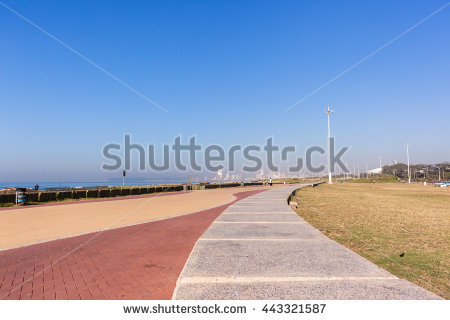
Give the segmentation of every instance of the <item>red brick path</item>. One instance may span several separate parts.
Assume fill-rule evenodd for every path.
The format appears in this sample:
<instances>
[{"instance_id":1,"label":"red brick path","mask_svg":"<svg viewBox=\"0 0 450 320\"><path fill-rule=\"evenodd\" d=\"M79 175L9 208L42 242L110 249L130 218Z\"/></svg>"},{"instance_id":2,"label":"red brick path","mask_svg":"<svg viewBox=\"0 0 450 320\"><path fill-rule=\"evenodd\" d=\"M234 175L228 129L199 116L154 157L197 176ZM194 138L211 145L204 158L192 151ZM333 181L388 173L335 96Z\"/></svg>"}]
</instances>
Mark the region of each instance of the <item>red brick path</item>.
<instances>
[{"instance_id":1,"label":"red brick path","mask_svg":"<svg viewBox=\"0 0 450 320\"><path fill-rule=\"evenodd\" d=\"M52 241L20 248L0 251L0 299L170 299L181 271L196 241L217 216L232 203L192 214L143 224ZM263 191L263 190L235 193L238 200Z\"/></svg>"}]
</instances>

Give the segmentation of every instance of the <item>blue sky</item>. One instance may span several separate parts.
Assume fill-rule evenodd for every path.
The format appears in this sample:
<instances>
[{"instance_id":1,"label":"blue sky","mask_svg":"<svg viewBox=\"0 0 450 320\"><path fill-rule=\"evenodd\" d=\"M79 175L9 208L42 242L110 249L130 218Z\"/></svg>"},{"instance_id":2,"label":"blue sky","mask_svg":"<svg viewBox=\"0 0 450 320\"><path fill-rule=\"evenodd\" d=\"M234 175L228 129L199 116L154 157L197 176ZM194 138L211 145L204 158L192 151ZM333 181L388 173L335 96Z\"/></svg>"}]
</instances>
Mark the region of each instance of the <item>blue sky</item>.
<instances>
[{"instance_id":1,"label":"blue sky","mask_svg":"<svg viewBox=\"0 0 450 320\"><path fill-rule=\"evenodd\" d=\"M326 117L323 112L329 102L333 107L332 132L338 144L352 146L346 158L349 164L377 166L379 154L385 163L395 159L405 162L405 143L410 142L412 163L450 161L450 140L448 136L450 113L450 6L440 12L354 69L286 113L282 111L350 66L444 5L446 1L284 1L72 1L3 1L3 2L168 110L167 115L0 5L0 125L3 138L0 159L0 181L61 180L91 180L106 179L117 174L100 172L102 146L111 141L121 142L124 133L132 134L133 141L148 144L171 143L176 135L182 135L185 141L194 134L201 144L262 144L270 135L281 145L293 144L301 151L312 144L326 145Z\"/></svg>"}]
</instances>

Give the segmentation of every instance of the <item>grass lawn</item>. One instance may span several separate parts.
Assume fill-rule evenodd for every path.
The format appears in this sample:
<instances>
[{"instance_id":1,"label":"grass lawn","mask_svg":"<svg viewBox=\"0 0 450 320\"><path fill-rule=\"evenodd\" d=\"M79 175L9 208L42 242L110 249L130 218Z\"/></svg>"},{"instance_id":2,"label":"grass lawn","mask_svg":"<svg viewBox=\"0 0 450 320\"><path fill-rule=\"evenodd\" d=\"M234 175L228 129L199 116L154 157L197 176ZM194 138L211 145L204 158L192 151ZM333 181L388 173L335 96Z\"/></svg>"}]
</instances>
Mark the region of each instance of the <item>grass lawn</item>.
<instances>
[{"instance_id":1,"label":"grass lawn","mask_svg":"<svg viewBox=\"0 0 450 320\"><path fill-rule=\"evenodd\" d=\"M446 299L450 299L450 188L441 188L430 186L402 184L387 184L345 183L329 185L324 184L314 188L303 188L298 190L295 197L298 204L298 214L329 237L399 277L408 280L429 290Z\"/></svg>"},{"instance_id":2,"label":"grass lawn","mask_svg":"<svg viewBox=\"0 0 450 320\"><path fill-rule=\"evenodd\" d=\"M345 183L373 183L374 181L377 183L396 183L400 180L398 177L391 175L385 174L381 174L383 175L377 175L373 177L368 177L370 178L365 177L354 179L344 180Z\"/></svg>"},{"instance_id":3,"label":"grass lawn","mask_svg":"<svg viewBox=\"0 0 450 320\"><path fill-rule=\"evenodd\" d=\"M0 203L0 208L3 207L11 207L15 205L14 203Z\"/></svg>"}]
</instances>

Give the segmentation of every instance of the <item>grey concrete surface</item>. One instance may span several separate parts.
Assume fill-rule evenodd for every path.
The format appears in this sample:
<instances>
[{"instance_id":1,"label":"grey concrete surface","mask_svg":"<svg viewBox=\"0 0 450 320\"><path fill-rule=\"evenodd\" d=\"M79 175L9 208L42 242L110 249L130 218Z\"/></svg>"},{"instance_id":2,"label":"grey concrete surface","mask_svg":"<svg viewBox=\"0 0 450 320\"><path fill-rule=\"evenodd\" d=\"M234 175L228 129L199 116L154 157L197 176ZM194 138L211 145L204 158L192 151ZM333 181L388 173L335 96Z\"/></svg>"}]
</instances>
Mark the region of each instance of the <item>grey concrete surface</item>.
<instances>
[{"instance_id":1,"label":"grey concrete surface","mask_svg":"<svg viewBox=\"0 0 450 320\"><path fill-rule=\"evenodd\" d=\"M203 234L196 244L177 282L173 299L407 299L440 299L436 295L407 281L398 278L348 249L328 238L297 215L287 204L287 199L294 190L308 185L297 185L273 189L247 198L237 202L226 209Z\"/></svg>"},{"instance_id":2,"label":"grey concrete surface","mask_svg":"<svg viewBox=\"0 0 450 320\"><path fill-rule=\"evenodd\" d=\"M429 299L438 299L437 296L405 280L392 280L330 281L290 282L224 283L226 284L185 284L177 287L176 299L207 300L320 300L331 300L335 299L356 300L396 300L400 299L409 300L418 299L422 300Z\"/></svg>"},{"instance_id":3,"label":"grey concrete surface","mask_svg":"<svg viewBox=\"0 0 450 320\"><path fill-rule=\"evenodd\" d=\"M321 236L320 232L308 225L302 228L297 224L244 224L246 223L238 224L223 224L213 223L202 236L206 238L246 238L257 239L266 237L275 238L294 239L292 238L305 239Z\"/></svg>"},{"instance_id":4,"label":"grey concrete surface","mask_svg":"<svg viewBox=\"0 0 450 320\"><path fill-rule=\"evenodd\" d=\"M336 243L329 241L324 242L322 238L316 238L316 241L263 241L241 241L237 240L229 241L200 241L196 246L196 255L192 256L189 262L189 268L185 268L184 277L205 277L215 276L228 277L232 276L249 277L256 275L260 277L282 277L286 276L293 277L318 277L335 276L388 277L392 275L373 264L368 264L366 260ZM329 253L325 256L323 252Z\"/></svg>"},{"instance_id":5,"label":"grey concrete surface","mask_svg":"<svg viewBox=\"0 0 450 320\"><path fill-rule=\"evenodd\" d=\"M286 214L276 214L268 213L264 214L254 213L251 214L241 213L236 214L230 213L224 214L218 217L216 221L221 222L221 221L225 222L229 222L250 221L252 220L256 222L301 222L298 218L290 213Z\"/></svg>"},{"instance_id":6,"label":"grey concrete surface","mask_svg":"<svg viewBox=\"0 0 450 320\"><path fill-rule=\"evenodd\" d=\"M277 205L270 205L264 204L264 206L259 207L257 211L263 213L268 212L277 213L282 212L286 213L290 212L289 210L293 211L288 207L283 209L282 207L283 205L275 206ZM249 211L254 212L255 205L251 206L234 206L234 205L229 207L227 212L245 212Z\"/></svg>"}]
</instances>

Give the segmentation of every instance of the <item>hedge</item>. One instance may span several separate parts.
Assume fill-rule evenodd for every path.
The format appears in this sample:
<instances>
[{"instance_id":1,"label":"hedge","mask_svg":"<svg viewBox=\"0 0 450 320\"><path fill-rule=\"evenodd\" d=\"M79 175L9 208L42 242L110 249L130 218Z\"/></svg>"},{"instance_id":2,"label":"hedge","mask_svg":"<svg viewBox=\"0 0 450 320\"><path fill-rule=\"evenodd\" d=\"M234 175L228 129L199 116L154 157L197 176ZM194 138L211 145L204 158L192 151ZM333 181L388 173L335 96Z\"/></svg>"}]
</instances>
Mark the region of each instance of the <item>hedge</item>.
<instances>
[{"instance_id":1,"label":"hedge","mask_svg":"<svg viewBox=\"0 0 450 320\"><path fill-rule=\"evenodd\" d=\"M40 192L30 191L26 193L26 197L27 201L38 202L44 202L68 199L102 198L133 195L141 195L155 193L166 192L183 191L185 186L181 184L179 185L163 185L144 187L118 188L108 189L110 188L100 189L64 191L44 191ZM210 189L232 187L237 187L243 185L240 183L227 183L225 184L210 184L202 185L202 188ZM5 194L0 194L0 203L15 203L16 195L15 193L9 193ZM258 182L254 182L252 183L245 183L246 186L253 185L261 185L264 183Z\"/></svg>"},{"instance_id":2,"label":"hedge","mask_svg":"<svg viewBox=\"0 0 450 320\"><path fill-rule=\"evenodd\" d=\"M233 187L237 187L242 185L239 183L228 183L226 184L209 184L205 185L205 188L208 189L222 188Z\"/></svg>"},{"instance_id":3,"label":"hedge","mask_svg":"<svg viewBox=\"0 0 450 320\"><path fill-rule=\"evenodd\" d=\"M87 198L87 191L85 190L77 190L73 191L73 198L76 199L80 199Z\"/></svg>"},{"instance_id":4,"label":"hedge","mask_svg":"<svg viewBox=\"0 0 450 320\"><path fill-rule=\"evenodd\" d=\"M29 193L27 191L26 196L26 201L38 202L39 200L39 194L40 193L36 192Z\"/></svg>"},{"instance_id":5,"label":"hedge","mask_svg":"<svg viewBox=\"0 0 450 320\"><path fill-rule=\"evenodd\" d=\"M121 194L121 190L119 189L111 189L110 192L110 196L113 197L120 196Z\"/></svg>"},{"instance_id":6,"label":"hedge","mask_svg":"<svg viewBox=\"0 0 450 320\"><path fill-rule=\"evenodd\" d=\"M172 192L177 191L182 191L183 189L183 185L176 185L172 186L168 186L166 191Z\"/></svg>"},{"instance_id":7,"label":"hedge","mask_svg":"<svg viewBox=\"0 0 450 320\"><path fill-rule=\"evenodd\" d=\"M258 185L262 185L265 183L261 182L252 182L248 183L244 183L244 186L251 186Z\"/></svg>"},{"instance_id":8,"label":"hedge","mask_svg":"<svg viewBox=\"0 0 450 320\"><path fill-rule=\"evenodd\" d=\"M87 193L87 197L90 198L98 198L99 194L99 190L88 190Z\"/></svg>"},{"instance_id":9,"label":"hedge","mask_svg":"<svg viewBox=\"0 0 450 320\"><path fill-rule=\"evenodd\" d=\"M139 195L140 188L131 188L131 195Z\"/></svg>"},{"instance_id":10,"label":"hedge","mask_svg":"<svg viewBox=\"0 0 450 320\"><path fill-rule=\"evenodd\" d=\"M121 189L121 194L122 196L126 196L131 194L131 190L128 188L125 188Z\"/></svg>"},{"instance_id":11,"label":"hedge","mask_svg":"<svg viewBox=\"0 0 450 320\"><path fill-rule=\"evenodd\" d=\"M101 189L100 191L99 189L99 193L98 197L100 198L104 198L112 196L111 195L111 190L109 189Z\"/></svg>"},{"instance_id":12,"label":"hedge","mask_svg":"<svg viewBox=\"0 0 450 320\"><path fill-rule=\"evenodd\" d=\"M57 193L57 198L58 200L62 200L70 198L73 198L73 192L71 191L60 191L58 192Z\"/></svg>"},{"instance_id":13,"label":"hedge","mask_svg":"<svg viewBox=\"0 0 450 320\"><path fill-rule=\"evenodd\" d=\"M13 192L13 194L0 194L0 203L15 203L16 196Z\"/></svg>"},{"instance_id":14,"label":"hedge","mask_svg":"<svg viewBox=\"0 0 450 320\"><path fill-rule=\"evenodd\" d=\"M39 193L39 202L57 201L57 192L49 191L51 192L43 192Z\"/></svg>"}]
</instances>

